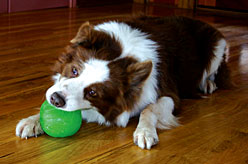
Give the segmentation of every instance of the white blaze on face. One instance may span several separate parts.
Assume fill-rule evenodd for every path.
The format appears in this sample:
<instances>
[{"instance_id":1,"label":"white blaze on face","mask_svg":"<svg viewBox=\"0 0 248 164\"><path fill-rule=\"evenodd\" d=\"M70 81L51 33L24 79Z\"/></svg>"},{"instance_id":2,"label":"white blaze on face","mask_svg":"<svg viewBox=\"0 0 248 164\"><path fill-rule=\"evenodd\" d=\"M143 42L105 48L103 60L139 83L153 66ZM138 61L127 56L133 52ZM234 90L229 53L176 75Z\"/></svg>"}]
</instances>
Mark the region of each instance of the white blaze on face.
<instances>
[{"instance_id":1,"label":"white blaze on face","mask_svg":"<svg viewBox=\"0 0 248 164\"><path fill-rule=\"evenodd\" d=\"M55 92L59 92L65 97L66 105L60 110L71 111L86 108L91 108L91 106L90 102L84 99L84 94L83 92L85 88L92 84L106 81L109 77L109 69L107 65L109 63L106 61L95 59L91 59L82 64L82 72L78 77L74 78L69 78L69 79L64 77L60 78L60 80L55 80L55 84L50 88L47 90L46 97L47 101L50 102L50 98L53 93ZM58 79L61 75L56 75L54 78Z\"/></svg>"},{"instance_id":2,"label":"white blaze on face","mask_svg":"<svg viewBox=\"0 0 248 164\"><path fill-rule=\"evenodd\" d=\"M106 81L109 77L109 69L107 65L109 63L106 61L94 59L91 59L84 64L84 68L82 73L79 77L80 81L83 81L85 86L89 86L89 85L97 82L101 82Z\"/></svg>"}]
</instances>

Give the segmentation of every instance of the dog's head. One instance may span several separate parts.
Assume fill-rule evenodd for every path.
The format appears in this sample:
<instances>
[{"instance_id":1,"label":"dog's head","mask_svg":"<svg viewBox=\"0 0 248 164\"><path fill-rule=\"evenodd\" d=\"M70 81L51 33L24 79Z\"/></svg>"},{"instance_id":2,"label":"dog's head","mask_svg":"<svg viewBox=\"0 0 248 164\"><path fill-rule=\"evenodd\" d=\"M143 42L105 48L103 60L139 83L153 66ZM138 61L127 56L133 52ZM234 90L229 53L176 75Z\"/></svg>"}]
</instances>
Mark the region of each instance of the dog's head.
<instances>
[{"instance_id":1,"label":"dog's head","mask_svg":"<svg viewBox=\"0 0 248 164\"><path fill-rule=\"evenodd\" d=\"M46 97L47 101L56 106L62 110L69 111L80 109L86 109L91 108L96 110L105 117L105 119L111 122L115 120L118 115L125 111L132 109L132 108L138 100L144 83L150 74L152 67L152 62L138 62L137 59L130 57L126 57L122 58L121 56L123 52L121 43L113 36L102 31L95 30L93 26L86 21L80 28L75 38L71 42L72 44L68 46L63 54L58 59L55 64L54 69L55 75L53 76L54 80L54 85L47 90Z\"/></svg>"}]
</instances>

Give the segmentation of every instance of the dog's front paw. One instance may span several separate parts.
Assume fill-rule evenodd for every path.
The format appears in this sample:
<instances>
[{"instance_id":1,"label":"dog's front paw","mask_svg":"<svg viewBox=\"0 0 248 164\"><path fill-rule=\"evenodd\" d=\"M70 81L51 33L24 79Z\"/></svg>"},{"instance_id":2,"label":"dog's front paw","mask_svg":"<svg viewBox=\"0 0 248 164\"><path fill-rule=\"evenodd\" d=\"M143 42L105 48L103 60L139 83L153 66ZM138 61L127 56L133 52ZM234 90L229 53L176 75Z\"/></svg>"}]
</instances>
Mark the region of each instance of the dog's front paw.
<instances>
[{"instance_id":1,"label":"dog's front paw","mask_svg":"<svg viewBox=\"0 0 248 164\"><path fill-rule=\"evenodd\" d=\"M37 137L39 135L44 133L44 132L41 127L40 122L40 118L39 114L37 115L31 116L27 118L23 119L17 124L16 129L16 136L18 136L22 138L34 137L34 136Z\"/></svg>"},{"instance_id":2,"label":"dog's front paw","mask_svg":"<svg viewBox=\"0 0 248 164\"><path fill-rule=\"evenodd\" d=\"M135 131L133 135L134 143L138 146L143 149L146 148L146 149L150 149L152 146L157 144L159 140L158 137L156 130L156 128L149 128L145 127L143 128L137 127L137 129Z\"/></svg>"}]
</instances>

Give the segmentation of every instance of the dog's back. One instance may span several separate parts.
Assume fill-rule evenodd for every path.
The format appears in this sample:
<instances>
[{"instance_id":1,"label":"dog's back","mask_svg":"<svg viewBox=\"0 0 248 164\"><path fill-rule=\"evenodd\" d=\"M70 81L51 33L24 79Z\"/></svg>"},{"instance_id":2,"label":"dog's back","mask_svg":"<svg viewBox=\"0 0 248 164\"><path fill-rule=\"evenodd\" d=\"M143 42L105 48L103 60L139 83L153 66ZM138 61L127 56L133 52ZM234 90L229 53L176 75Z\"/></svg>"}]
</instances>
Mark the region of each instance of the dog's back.
<instances>
[{"instance_id":1,"label":"dog's back","mask_svg":"<svg viewBox=\"0 0 248 164\"><path fill-rule=\"evenodd\" d=\"M205 93L212 93L217 87L226 88L231 86L229 71L225 62L227 46L223 35L216 29L208 24L205 23L198 20L194 20L186 17L170 17L162 18L140 17L126 23L135 28L140 29L141 31L149 34L149 38L157 42L159 46L158 51L160 61L158 65L158 70L160 73L158 77L159 84L158 84L162 95L167 93L168 91L173 92L178 94L180 98L191 98L198 97L199 89Z\"/></svg>"}]
</instances>

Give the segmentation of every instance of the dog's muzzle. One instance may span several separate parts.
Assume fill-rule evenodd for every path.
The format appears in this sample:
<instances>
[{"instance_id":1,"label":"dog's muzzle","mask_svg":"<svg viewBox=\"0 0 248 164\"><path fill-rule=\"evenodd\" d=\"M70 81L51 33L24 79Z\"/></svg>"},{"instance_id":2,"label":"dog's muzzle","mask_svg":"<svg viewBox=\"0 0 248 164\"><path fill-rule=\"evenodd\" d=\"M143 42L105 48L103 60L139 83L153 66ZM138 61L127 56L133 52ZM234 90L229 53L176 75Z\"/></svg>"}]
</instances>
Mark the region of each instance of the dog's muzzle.
<instances>
[{"instance_id":1,"label":"dog's muzzle","mask_svg":"<svg viewBox=\"0 0 248 164\"><path fill-rule=\"evenodd\" d=\"M65 100L64 96L63 96L59 93L58 92L54 92L51 96L50 101L50 103L57 107L64 107L66 103Z\"/></svg>"}]
</instances>

